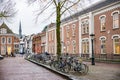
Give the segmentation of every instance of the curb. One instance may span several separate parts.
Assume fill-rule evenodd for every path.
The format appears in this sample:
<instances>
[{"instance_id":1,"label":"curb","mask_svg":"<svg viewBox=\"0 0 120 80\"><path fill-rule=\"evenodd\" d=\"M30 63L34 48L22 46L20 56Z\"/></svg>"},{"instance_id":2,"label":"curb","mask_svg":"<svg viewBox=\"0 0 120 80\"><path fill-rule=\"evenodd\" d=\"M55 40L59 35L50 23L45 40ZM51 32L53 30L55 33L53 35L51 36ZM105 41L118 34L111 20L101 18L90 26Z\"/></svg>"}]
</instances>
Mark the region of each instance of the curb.
<instances>
[{"instance_id":1,"label":"curb","mask_svg":"<svg viewBox=\"0 0 120 80\"><path fill-rule=\"evenodd\" d=\"M68 75L64 73L60 72L50 68L49 66L45 65L44 65L33 60L32 60L25 58L27 60L33 63L43 67L49 70L62 76L66 78L68 79L66 80L74 80L71 75Z\"/></svg>"}]
</instances>

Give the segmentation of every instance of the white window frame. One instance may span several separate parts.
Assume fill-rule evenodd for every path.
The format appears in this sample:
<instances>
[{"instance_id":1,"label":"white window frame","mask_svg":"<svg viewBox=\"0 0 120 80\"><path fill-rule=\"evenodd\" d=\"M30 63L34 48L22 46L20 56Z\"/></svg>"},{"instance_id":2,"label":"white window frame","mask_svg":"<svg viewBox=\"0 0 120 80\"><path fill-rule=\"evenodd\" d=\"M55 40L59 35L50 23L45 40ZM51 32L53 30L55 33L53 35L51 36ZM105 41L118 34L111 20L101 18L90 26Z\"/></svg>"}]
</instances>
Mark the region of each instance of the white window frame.
<instances>
[{"instance_id":1,"label":"white window frame","mask_svg":"<svg viewBox=\"0 0 120 80\"><path fill-rule=\"evenodd\" d=\"M106 45L106 38L107 40L106 36L102 36L98 39L101 41L101 47L100 45L101 53L101 54L105 54L107 53L103 53L103 49L101 48L102 44L102 40L105 40L105 47Z\"/></svg>"},{"instance_id":2,"label":"white window frame","mask_svg":"<svg viewBox=\"0 0 120 80\"><path fill-rule=\"evenodd\" d=\"M85 29L85 23L83 21L81 24L82 30L82 34L85 34L86 32L87 31L83 29ZM83 25L84 25L84 26L83 27Z\"/></svg>"},{"instance_id":3,"label":"white window frame","mask_svg":"<svg viewBox=\"0 0 120 80\"><path fill-rule=\"evenodd\" d=\"M1 37L1 44L5 44L6 44L6 37L5 37ZM4 43L3 42L3 38L5 39Z\"/></svg>"},{"instance_id":4,"label":"white window frame","mask_svg":"<svg viewBox=\"0 0 120 80\"><path fill-rule=\"evenodd\" d=\"M105 44L106 47L106 41L103 37L103 39L101 39L101 47L103 45L103 41L105 41L104 45ZM105 48L105 52L103 52L104 49L102 47L101 50L101 54L106 54L106 48Z\"/></svg>"},{"instance_id":5,"label":"white window frame","mask_svg":"<svg viewBox=\"0 0 120 80\"><path fill-rule=\"evenodd\" d=\"M67 36L65 37L69 38L70 36L69 31L70 33L69 29L70 31L70 27L68 26L66 26L66 34Z\"/></svg>"},{"instance_id":6,"label":"white window frame","mask_svg":"<svg viewBox=\"0 0 120 80\"><path fill-rule=\"evenodd\" d=\"M86 25L85 23L86 27L86 33L89 33L89 20L86 20ZM87 29L88 27L88 31Z\"/></svg>"},{"instance_id":7,"label":"white window frame","mask_svg":"<svg viewBox=\"0 0 120 80\"><path fill-rule=\"evenodd\" d=\"M51 41L51 32L49 32L49 41Z\"/></svg>"},{"instance_id":8,"label":"white window frame","mask_svg":"<svg viewBox=\"0 0 120 80\"><path fill-rule=\"evenodd\" d=\"M115 50L115 39L119 39L120 41L120 36L118 35L114 35L112 36L113 42L113 50L114 54L120 54L120 53L116 53Z\"/></svg>"},{"instance_id":9,"label":"white window frame","mask_svg":"<svg viewBox=\"0 0 120 80\"><path fill-rule=\"evenodd\" d=\"M6 34L7 33L7 29L3 28L1 28L0 33L2 34Z\"/></svg>"},{"instance_id":10,"label":"white window frame","mask_svg":"<svg viewBox=\"0 0 120 80\"><path fill-rule=\"evenodd\" d=\"M52 32L52 40L54 40L54 29Z\"/></svg>"},{"instance_id":11,"label":"white window frame","mask_svg":"<svg viewBox=\"0 0 120 80\"><path fill-rule=\"evenodd\" d=\"M100 19L100 23L101 31L105 31L106 29L105 23L106 23L106 15L102 15L98 18ZM103 24L104 22L105 29L103 29ZM102 17L103 19L104 17L105 21L102 21Z\"/></svg>"},{"instance_id":12,"label":"white window frame","mask_svg":"<svg viewBox=\"0 0 120 80\"><path fill-rule=\"evenodd\" d=\"M71 52L69 51L70 45L70 41L67 41L66 50L67 53Z\"/></svg>"},{"instance_id":13,"label":"white window frame","mask_svg":"<svg viewBox=\"0 0 120 80\"><path fill-rule=\"evenodd\" d=\"M7 37L7 44L11 44L12 44L12 37ZM9 39L10 39L10 43L9 43Z\"/></svg>"},{"instance_id":14,"label":"white window frame","mask_svg":"<svg viewBox=\"0 0 120 80\"><path fill-rule=\"evenodd\" d=\"M120 11L118 10L114 11L111 13L111 16L114 16L115 13L118 13L118 21L120 20L119 17ZM115 24L114 23L114 19L113 17L113 29L119 28L119 22L118 22L118 26L116 27L114 26Z\"/></svg>"},{"instance_id":15,"label":"white window frame","mask_svg":"<svg viewBox=\"0 0 120 80\"><path fill-rule=\"evenodd\" d=\"M75 36L76 35L75 30L76 32L76 24L73 24L72 27L72 36Z\"/></svg>"},{"instance_id":16,"label":"white window frame","mask_svg":"<svg viewBox=\"0 0 120 80\"><path fill-rule=\"evenodd\" d=\"M90 20L86 19L82 21L81 24L82 30L82 34L86 34L89 33L89 21ZM84 26L83 27L83 25L84 25ZM87 28L88 28L88 29L87 30ZM84 29L85 29L85 30L84 31Z\"/></svg>"},{"instance_id":17,"label":"white window frame","mask_svg":"<svg viewBox=\"0 0 120 80\"><path fill-rule=\"evenodd\" d=\"M90 52L89 49L90 45L89 47L89 39L83 39L82 42L82 52L83 54L87 54ZM86 49L85 53L83 51L83 42L85 46L85 51ZM87 47L88 45L88 49ZM88 44L87 45L87 43L88 43ZM88 50L88 51L87 52L87 50Z\"/></svg>"},{"instance_id":18,"label":"white window frame","mask_svg":"<svg viewBox=\"0 0 120 80\"><path fill-rule=\"evenodd\" d=\"M76 41L74 40L72 42L73 48L72 51L74 55L76 52Z\"/></svg>"}]
</instances>

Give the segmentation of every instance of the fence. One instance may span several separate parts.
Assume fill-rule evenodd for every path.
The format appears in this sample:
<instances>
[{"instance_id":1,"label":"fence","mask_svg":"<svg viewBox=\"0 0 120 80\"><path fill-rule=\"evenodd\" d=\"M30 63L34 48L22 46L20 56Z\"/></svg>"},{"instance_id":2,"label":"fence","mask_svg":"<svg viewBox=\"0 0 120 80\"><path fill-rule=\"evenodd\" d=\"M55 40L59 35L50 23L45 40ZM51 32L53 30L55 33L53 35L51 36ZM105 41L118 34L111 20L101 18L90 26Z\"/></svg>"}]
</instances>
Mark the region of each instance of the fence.
<instances>
[{"instance_id":1,"label":"fence","mask_svg":"<svg viewBox=\"0 0 120 80\"><path fill-rule=\"evenodd\" d=\"M96 61L108 61L115 62L113 61L117 62L120 62L120 54L111 54L109 53L105 54L95 53L94 56ZM81 54L81 57L85 60L89 60L90 58L90 56L89 58L90 54Z\"/></svg>"}]
</instances>

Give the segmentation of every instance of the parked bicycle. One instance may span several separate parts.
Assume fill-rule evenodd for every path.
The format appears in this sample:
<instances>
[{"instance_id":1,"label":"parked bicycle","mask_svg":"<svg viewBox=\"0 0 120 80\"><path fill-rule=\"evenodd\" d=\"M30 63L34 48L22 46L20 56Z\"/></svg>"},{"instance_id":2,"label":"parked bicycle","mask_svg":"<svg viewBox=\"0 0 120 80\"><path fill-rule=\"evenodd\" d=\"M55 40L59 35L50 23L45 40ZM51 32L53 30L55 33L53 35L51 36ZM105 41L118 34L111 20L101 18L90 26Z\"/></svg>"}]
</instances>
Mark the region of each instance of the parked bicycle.
<instances>
[{"instance_id":1,"label":"parked bicycle","mask_svg":"<svg viewBox=\"0 0 120 80\"><path fill-rule=\"evenodd\" d=\"M83 63L80 57L75 58L77 57L71 57L69 62L71 66L70 69L71 67L71 71L79 72L79 73L83 74L87 74L89 69L87 65Z\"/></svg>"},{"instance_id":2,"label":"parked bicycle","mask_svg":"<svg viewBox=\"0 0 120 80\"><path fill-rule=\"evenodd\" d=\"M50 64L51 68L53 68L59 71L67 73L70 71L70 64L66 62L68 61L63 57L60 57L59 60L58 60L54 58L52 59Z\"/></svg>"}]
</instances>

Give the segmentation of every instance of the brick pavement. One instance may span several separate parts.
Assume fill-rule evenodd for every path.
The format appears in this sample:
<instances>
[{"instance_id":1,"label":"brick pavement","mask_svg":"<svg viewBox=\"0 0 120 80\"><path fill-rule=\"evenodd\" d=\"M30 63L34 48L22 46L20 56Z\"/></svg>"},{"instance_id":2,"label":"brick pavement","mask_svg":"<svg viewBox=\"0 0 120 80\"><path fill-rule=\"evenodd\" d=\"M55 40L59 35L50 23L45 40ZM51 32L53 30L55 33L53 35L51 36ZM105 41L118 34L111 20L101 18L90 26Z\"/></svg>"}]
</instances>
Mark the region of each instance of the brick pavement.
<instances>
[{"instance_id":1,"label":"brick pavement","mask_svg":"<svg viewBox=\"0 0 120 80\"><path fill-rule=\"evenodd\" d=\"M19 56L15 57L11 57L5 58L2 60L0 60L0 80L65 80L65 79L58 75L53 73L42 67L36 65L30 62L25 60L23 57Z\"/></svg>"},{"instance_id":2,"label":"brick pavement","mask_svg":"<svg viewBox=\"0 0 120 80\"><path fill-rule=\"evenodd\" d=\"M83 62L86 63L89 67L89 71L87 75L82 75L84 76L80 75L76 74L78 73L74 74L76 73L73 74L77 76L76 80L81 80L79 79L86 80L120 80L120 64L116 64L102 63L96 63L96 65L91 65L91 63L89 62Z\"/></svg>"}]
</instances>

